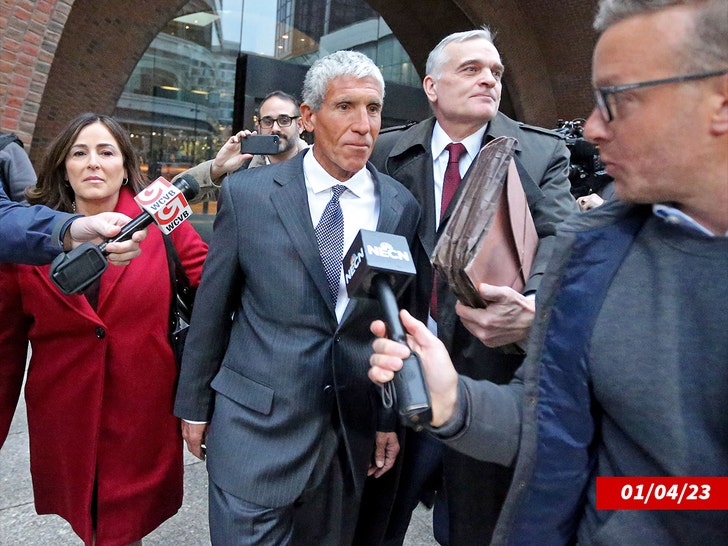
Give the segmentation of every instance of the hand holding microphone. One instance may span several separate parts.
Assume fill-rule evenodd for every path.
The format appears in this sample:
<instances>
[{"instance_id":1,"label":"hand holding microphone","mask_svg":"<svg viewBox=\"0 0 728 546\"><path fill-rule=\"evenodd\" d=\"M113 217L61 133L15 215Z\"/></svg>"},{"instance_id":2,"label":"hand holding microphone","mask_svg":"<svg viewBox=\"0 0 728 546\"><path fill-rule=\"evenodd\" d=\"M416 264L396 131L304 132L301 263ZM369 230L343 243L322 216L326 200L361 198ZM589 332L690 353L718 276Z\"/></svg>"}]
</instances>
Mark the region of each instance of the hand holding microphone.
<instances>
[{"instance_id":1,"label":"hand holding microphone","mask_svg":"<svg viewBox=\"0 0 728 546\"><path fill-rule=\"evenodd\" d=\"M79 216L70 225L65 234L63 244L63 249L69 251L87 242L99 243L108 238L117 235L121 228L132 219L125 214L114 212L102 212L91 216ZM109 262L115 265L126 265L141 253L140 244L145 238L148 230L141 230L132 235L131 240L111 245L106 249L105 253Z\"/></svg>"},{"instance_id":2,"label":"hand holding microphone","mask_svg":"<svg viewBox=\"0 0 728 546\"><path fill-rule=\"evenodd\" d=\"M344 257L344 275L349 297L374 297L380 302L390 338L407 346L407 339L401 322L395 294L401 292L414 274L415 270L406 240L403 236L361 230ZM418 430L431 421L432 415L429 392L425 383L421 361L413 351L393 378L394 392L389 383L384 386L383 395L386 404L396 402L399 414L405 423Z\"/></svg>"},{"instance_id":3,"label":"hand holding microphone","mask_svg":"<svg viewBox=\"0 0 728 546\"><path fill-rule=\"evenodd\" d=\"M91 243L84 243L67 253L62 253L52 262L50 270L51 279L64 294L73 294L81 292L101 276L108 266L105 249L109 243L123 242L131 239L132 235L155 222L164 233L170 233L192 214L188 201L199 192L199 185L191 175L183 175L173 184L160 177L134 198L144 211L124 226L117 235L97 246Z\"/></svg>"}]
</instances>

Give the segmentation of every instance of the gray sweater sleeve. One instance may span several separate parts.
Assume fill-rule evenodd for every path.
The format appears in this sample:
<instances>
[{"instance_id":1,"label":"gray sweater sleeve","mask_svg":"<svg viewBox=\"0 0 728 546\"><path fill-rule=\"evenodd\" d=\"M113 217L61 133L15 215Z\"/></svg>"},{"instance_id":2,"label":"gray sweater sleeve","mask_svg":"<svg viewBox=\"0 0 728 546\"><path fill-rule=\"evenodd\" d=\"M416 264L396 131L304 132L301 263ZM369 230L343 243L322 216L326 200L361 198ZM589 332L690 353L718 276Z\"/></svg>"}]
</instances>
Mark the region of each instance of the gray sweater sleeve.
<instances>
[{"instance_id":1,"label":"gray sweater sleeve","mask_svg":"<svg viewBox=\"0 0 728 546\"><path fill-rule=\"evenodd\" d=\"M517 379L506 385L497 385L488 381L478 381L465 376L460 376L458 388L458 405L456 416L442 427L429 429L431 433L451 448L477 459L509 466L513 464L518 451L521 426L523 385Z\"/></svg>"}]
</instances>

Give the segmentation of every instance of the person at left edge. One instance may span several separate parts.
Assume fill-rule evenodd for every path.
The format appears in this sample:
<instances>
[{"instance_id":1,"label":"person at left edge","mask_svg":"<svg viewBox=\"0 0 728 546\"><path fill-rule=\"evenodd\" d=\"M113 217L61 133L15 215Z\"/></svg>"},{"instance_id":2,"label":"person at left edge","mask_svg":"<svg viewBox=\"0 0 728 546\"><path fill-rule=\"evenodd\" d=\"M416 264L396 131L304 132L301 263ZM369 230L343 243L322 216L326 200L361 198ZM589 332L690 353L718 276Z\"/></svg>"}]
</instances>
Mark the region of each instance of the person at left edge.
<instances>
[{"instance_id":1,"label":"person at left edge","mask_svg":"<svg viewBox=\"0 0 728 546\"><path fill-rule=\"evenodd\" d=\"M132 545L178 511L182 500L183 451L178 421L172 411L177 370L168 335L171 289L166 250L160 229L150 228L144 246L144 253L124 268L111 267L83 294L63 295L51 281L48 266L0 265L0 316L4 317L0 337L0 446L6 435L21 390L29 343L32 351L25 387L35 508L39 514L57 514L67 520L86 545ZM27 193L30 203L42 203L55 209L89 214L111 210L137 216L139 208L133 198L146 184L128 135L112 117L84 113L68 123L50 147L34 190ZM189 223L181 223L170 236L193 287L199 283L207 246Z\"/></svg>"},{"instance_id":2,"label":"person at left edge","mask_svg":"<svg viewBox=\"0 0 728 546\"><path fill-rule=\"evenodd\" d=\"M114 212L107 212L87 217L59 212L41 205L37 205L28 207L10 200L0 184L0 262L30 264L50 263L61 252L70 250L84 242L100 243L104 240L118 234L121 228L131 220L127 215ZM139 244L147 236L147 229L134 233L132 240L118 243L112 243L107 246L109 262L115 265L126 265L141 252Z\"/></svg>"},{"instance_id":3,"label":"person at left edge","mask_svg":"<svg viewBox=\"0 0 728 546\"><path fill-rule=\"evenodd\" d=\"M344 220L344 250L348 249L360 228L402 235L412 242L420 211L412 195L400 184L367 164L380 126L385 83L377 66L360 52L339 51L315 61L305 76L301 112L305 129L315 134L315 144L287 162L234 172L222 184L215 228L198 295L207 305L195 307L181 369L175 411L183 420L183 435L191 452L202 459L201 443L205 440L209 478L210 530L213 545L290 544L344 545L352 542L363 484L368 474L379 476L391 468L399 448L393 431L397 417L383 406L378 392L366 378L371 337L366 320L382 315L375 300L348 300L340 260L337 280L330 290L315 231L337 185L346 188L340 199Z\"/></svg>"}]
</instances>

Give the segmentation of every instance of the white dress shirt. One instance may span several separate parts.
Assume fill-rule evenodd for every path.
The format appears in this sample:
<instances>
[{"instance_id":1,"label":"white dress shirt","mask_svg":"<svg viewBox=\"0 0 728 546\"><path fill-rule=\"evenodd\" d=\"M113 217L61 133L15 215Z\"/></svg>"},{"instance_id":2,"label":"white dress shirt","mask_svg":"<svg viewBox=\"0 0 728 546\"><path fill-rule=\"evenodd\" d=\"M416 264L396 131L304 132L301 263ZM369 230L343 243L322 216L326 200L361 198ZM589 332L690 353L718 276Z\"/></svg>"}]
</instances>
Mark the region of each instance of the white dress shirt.
<instances>
[{"instance_id":1,"label":"white dress shirt","mask_svg":"<svg viewBox=\"0 0 728 546\"><path fill-rule=\"evenodd\" d=\"M431 153L433 160L434 197L435 207L435 232L439 229L441 210L441 205L445 171L449 160L449 153L446 147L453 141L445 132L437 121L434 128L431 140ZM461 141L467 151L461 155L459 161L459 170L462 179L464 177L480 150L483 137L487 128L487 124ZM428 312L428 328L437 336L437 323Z\"/></svg>"},{"instance_id":2,"label":"white dress shirt","mask_svg":"<svg viewBox=\"0 0 728 546\"><path fill-rule=\"evenodd\" d=\"M310 213L313 226L317 225L326 207L332 196L332 186L343 185L348 188L341 196L339 200L344 218L344 254L346 254L358 233L362 229L375 231L378 223L380 207L380 199L375 189L371 173L366 168L362 169L345 182L340 181L331 176L314 157L315 143L311 149L304 157L303 166ZM340 283L336 309L337 320L341 320L349 300L345 287L343 265L340 272Z\"/></svg>"},{"instance_id":3,"label":"white dress shirt","mask_svg":"<svg viewBox=\"0 0 728 546\"><path fill-rule=\"evenodd\" d=\"M445 147L454 141L447 135L438 122L436 122L434 128L431 143L431 152L433 159L434 196L435 200L435 231L439 228L441 209L442 194L445 172L449 158L449 153ZM480 150L483 137L487 128L487 123L479 130L464 139L460 142L466 147L466 153L462 154L459 160L459 167L461 178L464 177Z\"/></svg>"}]
</instances>

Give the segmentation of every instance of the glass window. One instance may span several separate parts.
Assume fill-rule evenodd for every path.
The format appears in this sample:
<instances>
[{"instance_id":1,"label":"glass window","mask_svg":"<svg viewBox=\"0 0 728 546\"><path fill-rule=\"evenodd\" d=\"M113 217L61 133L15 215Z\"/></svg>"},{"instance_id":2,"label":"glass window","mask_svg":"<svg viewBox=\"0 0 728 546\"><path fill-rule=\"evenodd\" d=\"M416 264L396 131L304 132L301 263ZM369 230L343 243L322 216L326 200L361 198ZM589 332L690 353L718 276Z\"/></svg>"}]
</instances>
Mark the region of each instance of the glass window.
<instances>
[{"instance_id":1,"label":"glass window","mask_svg":"<svg viewBox=\"0 0 728 546\"><path fill-rule=\"evenodd\" d=\"M213 157L226 138L234 131L253 127L253 112L267 92L278 88L299 97L303 76L308 66L321 55L340 49L353 49L363 52L378 64L387 83L383 127L428 117L429 108L420 84L420 78L403 48L379 14L361 0L193 0L184 6L156 37L133 71L119 100L114 115L129 131L144 168L152 180L160 175L169 178L191 166Z\"/></svg>"}]
</instances>

